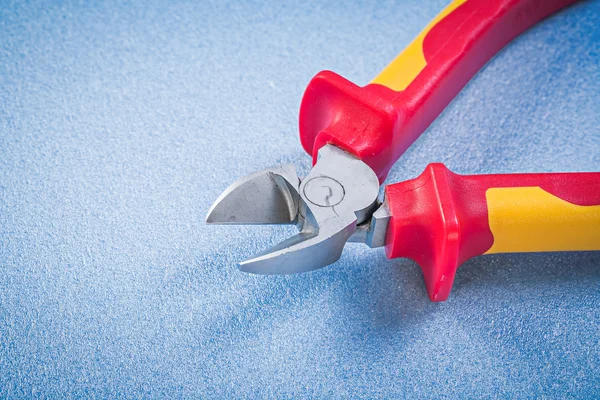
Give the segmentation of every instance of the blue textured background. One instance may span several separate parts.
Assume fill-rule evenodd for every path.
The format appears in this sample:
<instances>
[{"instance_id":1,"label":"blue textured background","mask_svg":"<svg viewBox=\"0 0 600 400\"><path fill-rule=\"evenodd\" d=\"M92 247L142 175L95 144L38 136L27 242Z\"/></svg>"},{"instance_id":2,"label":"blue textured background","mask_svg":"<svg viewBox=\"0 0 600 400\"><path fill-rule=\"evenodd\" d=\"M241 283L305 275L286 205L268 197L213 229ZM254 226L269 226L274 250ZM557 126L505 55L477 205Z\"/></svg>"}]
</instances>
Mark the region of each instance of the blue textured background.
<instances>
[{"instance_id":1,"label":"blue textured background","mask_svg":"<svg viewBox=\"0 0 600 400\"><path fill-rule=\"evenodd\" d=\"M282 162L293 162L303 176L311 165L297 138L297 110L305 84L320 69L330 69L364 85L415 36L443 6L446 0L343 4L329 1L284 5L277 3L135 1L126 3L58 2L52 4L1 1L0 13L0 397L53 397L59 394L106 397L393 397L514 397L555 396L597 397L600 393L600 253L495 255L473 259L459 270L451 298L444 304L429 303L418 267L409 260L386 260L383 251L350 244L339 263L313 273L280 277L252 276L237 271L235 263L293 233L293 228L204 226L204 217L213 200L237 177ZM600 1L579 3L524 34L487 65L393 169L388 182L415 177L429 162L440 161L459 173L600 170Z\"/></svg>"}]
</instances>

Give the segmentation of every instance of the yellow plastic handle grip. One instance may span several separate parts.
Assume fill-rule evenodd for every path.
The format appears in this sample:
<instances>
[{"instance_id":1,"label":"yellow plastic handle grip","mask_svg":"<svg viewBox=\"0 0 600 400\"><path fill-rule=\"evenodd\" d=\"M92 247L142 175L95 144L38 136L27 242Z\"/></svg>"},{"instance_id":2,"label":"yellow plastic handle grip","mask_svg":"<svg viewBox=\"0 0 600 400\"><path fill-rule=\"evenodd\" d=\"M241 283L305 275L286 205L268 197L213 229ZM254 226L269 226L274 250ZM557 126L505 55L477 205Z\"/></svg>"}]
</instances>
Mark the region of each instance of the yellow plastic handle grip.
<instances>
[{"instance_id":1,"label":"yellow plastic handle grip","mask_svg":"<svg viewBox=\"0 0 600 400\"><path fill-rule=\"evenodd\" d=\"M522 252L577 251L600 250L600 205L579 205L568 202L538 187L505 187L503 188L491 188L486 191L486 197L488 208L489 227L494 238L493 244L486 254L497 253Z\"/></svg>"},{"instance_id":2,"label":"yellow plastic handle grip","mask_svg":"<svg viewBox=\"0 0 600 400\"><path fill-rule=\"evenodd\" d=\"M385 86L395 91L404 91L415 81L418 90L425 88L447 86L451 88L452 98L478 71L484 64L508 43L527 29L546 17L575 2L575 0L454 0L436 16L418 36L387 66L370 83ZM452 80L446 85L445 80Z\"/></svg>"},{"instance_id":3,"label":"yellow plastic handle grip","mask_svg":"<svg viewBox=\"0 0 600 400\"><path fill-rule=\"evenodd\" d=\"M434 18L418 36L395 58L369 83L374 84L379 84L396 91L402 91L417 77L427 64L424 53L423 46L424 40L427 35L436 24L465 2L467 0L454 0Z\"/></svg>"}]
</instances>

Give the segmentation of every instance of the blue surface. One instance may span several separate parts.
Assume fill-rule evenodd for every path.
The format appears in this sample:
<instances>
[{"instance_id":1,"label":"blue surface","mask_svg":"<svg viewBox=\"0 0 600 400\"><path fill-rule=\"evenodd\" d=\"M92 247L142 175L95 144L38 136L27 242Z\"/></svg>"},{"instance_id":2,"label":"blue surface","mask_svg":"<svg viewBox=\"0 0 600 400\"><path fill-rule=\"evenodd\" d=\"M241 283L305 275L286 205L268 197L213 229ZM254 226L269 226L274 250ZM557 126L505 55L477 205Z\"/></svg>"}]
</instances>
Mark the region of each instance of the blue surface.
<instances>
[{"instance_id":1,"label":"blue surface","mask_svg":"<svg viewBox=\"0 0 600 400\"><path fill-rule=\"evenodd\" d=\"M244 174L283 162L293 162L303 175L311 167L297 140L297 110L305 84L319 69L333 70L364 85L415 36L443 6L446 0L344 5L332 2L292 5L225 2L151 2L138 0L127 3L4 3L0 6L0 397L193 397L216 398L361 397L365 398L600 397L600 252L483 256L470 261L459 270L450 300L439 305L428 301L418 266L407 260L387 261L382 251L350 244L339 263L309 274L279 277L252 276L237 271L235 263L293 233L292 227L206 227L203 220L210 205L225 187ZM600 1L580 3L527 32L487 65L393 169L389 183L417 176L429 162L440 161L459 173L600 170Z\"/></svg>"}]
</instances>

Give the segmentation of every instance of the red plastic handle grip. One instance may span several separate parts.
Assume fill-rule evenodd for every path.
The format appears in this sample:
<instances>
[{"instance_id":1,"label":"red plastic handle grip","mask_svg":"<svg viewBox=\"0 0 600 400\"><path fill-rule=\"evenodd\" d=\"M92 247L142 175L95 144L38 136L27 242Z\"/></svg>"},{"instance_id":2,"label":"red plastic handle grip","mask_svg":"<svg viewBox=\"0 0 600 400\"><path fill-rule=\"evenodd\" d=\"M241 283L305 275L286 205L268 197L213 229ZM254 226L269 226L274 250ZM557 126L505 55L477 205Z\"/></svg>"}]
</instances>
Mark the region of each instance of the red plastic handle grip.
<instances>
[{"instance_id":1,"label":"red plastic handle grip","mask_svg":"<svg viewBox=\"0 0 600 400\"><path fill-rule=\"evenodd\" d=\"M600 250L600 173L566 173L483 175L464 176L452 173L442 164L430 164L422 175L415 179L387 186L385 191L391 214L391 218L386 240L386 253L389 258L406 257L415 260L422 268L429 297L434 301L445 301L450 293L456 270L459 265L472 257L486 253L543 251Z\"/></svg>"},{"instance_id":2,"label":"red plastic handle grip","mask_svg":"<svg viewBox=\"0 0 600 400\"><path fill-rule=\"evenodd\" d=\"M324 71L316 75L308 85L301 104L299 123L301 143L306 151L316 160L318 150L326 144L333 144L350 152L360 158L372 167L382 181L394 163L430 124L465 85L489 59L520 33L549 15L574 2L574 0L467 0L430 27L422 41L422 54L426 63L403 91L396 91L377 83L360 87L332 72Z\"/></svg>"}]
</instances>

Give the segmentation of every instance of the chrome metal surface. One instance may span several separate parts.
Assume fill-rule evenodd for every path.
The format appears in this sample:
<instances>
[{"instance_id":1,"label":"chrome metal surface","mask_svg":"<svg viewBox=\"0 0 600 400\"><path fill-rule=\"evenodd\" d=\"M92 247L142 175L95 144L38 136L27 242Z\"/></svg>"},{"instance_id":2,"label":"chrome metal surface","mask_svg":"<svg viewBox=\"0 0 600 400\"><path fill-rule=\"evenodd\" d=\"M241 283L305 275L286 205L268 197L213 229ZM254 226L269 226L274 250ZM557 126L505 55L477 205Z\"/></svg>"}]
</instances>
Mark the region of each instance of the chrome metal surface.
<instances>
[{"instance_id":1,"label":"chrome metal surface","mask_svg":"<svg viewBox=\"0 0 600 400\"><path fill-rule=\"evenodd\" d=\"M389 222L391 215L388 205L387 201L383 201L385 202L373 214L371 221L370 228L367 235L367 239L365 243L372 248L385 246L386 235Z\"/></svg>"},{"instance_id":2,"label":"chrome metal surface","mask_svg":"<svg viewBox=\"0 0 600 400\"><path fill-rule=\"evenodd\" d=\"M377 200L379 184L376 174L364 162L332 145L327 145L320 149L318 161L303 182L299 181L292 166L271 168L242 178L226 190L211 209L207 218L208 223L236 224L241 223L297 223L301 231L296 235L240 264L240 270L261 274L284 274L304 272L324 267L338 260L347 241L355 233L358 224L372 225L376 230L365 234L365 243L379 243L381 236L380 230L385 228L382 220L373 222L372 214L379 204Z\"/></svg>"},{"instance_id":3,"label":"chrome metal surface","mask_svg":"<svg viewBox=\"0 0 600 400\"><path fill-rule=\"evenodd\" d=\"M390 217L391 216L387 202L384 202L373 214L370 221L357 226L355 233L347 240L350 242L364 243L373 248L381 247L385 246L385 239Z\"/></svg>"},{"instance_id":4,"label":"chrome metal surface","mask_svg":"<svg viewBox=\"0 0 600 400\"><path fill-rule=\"evenodd\" d=\"M298 186L300 182L293 165L284 165L263 170L246 176L238 180L228 187L215 202L210 209L206 218L206 224L281 224L292 223L297 219L299 201Z\"/></svg>"}]
</instances>

